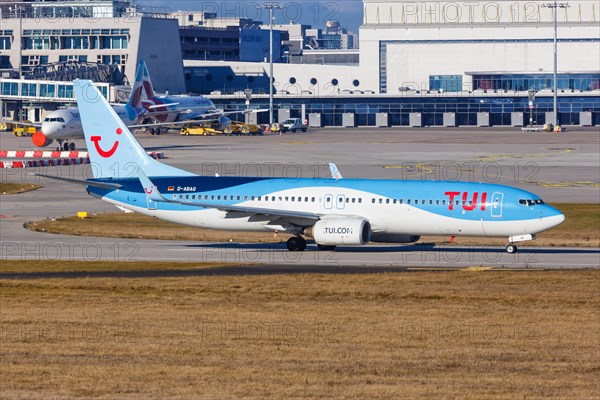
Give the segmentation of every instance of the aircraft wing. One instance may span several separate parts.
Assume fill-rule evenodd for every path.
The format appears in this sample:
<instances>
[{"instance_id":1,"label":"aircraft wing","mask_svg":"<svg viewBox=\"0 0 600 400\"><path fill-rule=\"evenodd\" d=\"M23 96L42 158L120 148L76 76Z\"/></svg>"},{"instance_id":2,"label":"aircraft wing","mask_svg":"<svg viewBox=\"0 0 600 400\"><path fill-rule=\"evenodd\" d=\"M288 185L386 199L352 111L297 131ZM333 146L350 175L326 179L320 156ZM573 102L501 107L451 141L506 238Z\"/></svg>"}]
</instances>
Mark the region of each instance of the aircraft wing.
<instances>
[{"instance_id":1,"label":"aircraft wing","mask_svg":"<svg viewBox=\"0 0 600 400\"><path fill-rule=\"evenodd\" d=\"M257 215L283 217L292 219L296 218L314 221L321 219L322 215L314 213L288 210L281 210L261 207L230 205L217 204L201 202L191 202L174 199L168 199L162 195L148 177L141 172L140 181L145 191L151 200L158 202L164 202L196 207L201 208L211 208L223 211L244 213L250 215Z\"/></svg>"},{"instance_id":2,"label":"aircraft wing","mask_svg":"<svg viewBox=\"0 0 600 400\"><path fill-rule=\"evenodd\" d=\"M120 184L100 181L71 179L62 177L48 175L42 174L36 174L32 174L32 175L49 179L73 184L77 184L85 186L91 186L108 189L112 189L117 190L123 186Z\"/></svg>"},{"instance_id":3,"label":"aircraft wing","mask_svg":"<svg viewBox=\"0 0 600 400\"><path fill-rule=\"evenodd\" d=\"M37 128L41 128L42 124L41 123L37 123L20 121L16 121L8 119L2 118L0 118L0 122L8 123L13 125L28 126L34 127Z\"/></svg>"}]
</instances>

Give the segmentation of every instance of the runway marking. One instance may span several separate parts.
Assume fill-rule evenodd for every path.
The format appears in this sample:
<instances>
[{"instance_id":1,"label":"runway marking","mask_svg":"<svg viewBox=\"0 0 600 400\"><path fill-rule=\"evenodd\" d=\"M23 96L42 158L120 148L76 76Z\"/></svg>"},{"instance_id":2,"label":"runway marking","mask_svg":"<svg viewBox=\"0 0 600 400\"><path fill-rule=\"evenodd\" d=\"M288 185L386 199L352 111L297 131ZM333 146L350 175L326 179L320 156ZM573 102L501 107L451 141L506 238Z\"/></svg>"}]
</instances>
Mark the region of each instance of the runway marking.
<instances>
[{"instance_id":1,"label":"runway marking","mask_svg":"<svg viewBox=\"0 0 600 400\"><path fill-rule=\"evenodd\" d=\"M539 181L537 182L523 182L526 183L535 183L539 186L546 187L600 187L600 183L589 181L577 181L555 182Z\"/></svg>"},{"instance_id":2,"label":"runway marking","mask_svg":"<svg viewBox=\"0 0 600 400\"><path fill-rule=\"evenodd\" d=\"M309 142L296 141L292 142L284 142L279 144L290 145L302 145L315 144L315 142Z\"/></svg>"},{"instance_id":3,"label":"runway marking","mask_svg":"<svg viewBox=\"0 0 600 400\"><path fill-rule=\"evenodd\" d=\"M540 153L520 154L522 155L514 154L492 154L480 156L474 159L478 161L485 161L492 162L497 161L502 159L506 159L539 158L543 158L553 156L558 153L554 152L552 153ZM545 150L558 151L564 153L568 153L577 149L573 148L545 148Z\"/></svg>"}]
</instances>

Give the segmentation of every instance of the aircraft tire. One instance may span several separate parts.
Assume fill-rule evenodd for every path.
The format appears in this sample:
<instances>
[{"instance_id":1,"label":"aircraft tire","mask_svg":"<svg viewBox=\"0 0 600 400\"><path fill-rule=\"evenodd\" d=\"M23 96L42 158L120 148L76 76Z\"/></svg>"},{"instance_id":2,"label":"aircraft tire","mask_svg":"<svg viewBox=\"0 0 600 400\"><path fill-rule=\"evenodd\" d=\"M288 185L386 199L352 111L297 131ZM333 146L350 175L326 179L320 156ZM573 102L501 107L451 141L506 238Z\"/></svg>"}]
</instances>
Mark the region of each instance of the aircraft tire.
<instances>
[{"instance_id":1,"label":"aircraft tire","mask_svg":"<svg viewBox=\"0 0 600 400\"><path fill-rule=\"evenodd\" d=\"M515 244L511 243L510 243L506 245L506 252L510 254L513 254L517 252L518 250L517 246Z\"/></svg>"},{"instance_id":2,"label":"aircraft tire","mask_svg":"<svg viewBox=\"0 0 600 400\"><path fill-rule=\"evenodd\" d=\"M287 245L287 249L292 252L295 251L304 251L306 248L306 240L303 238L298 236L294 236L290 238L289 238L286 244Z\"/></svg>"},{"instance_id":3,"label":"aircraft tire","mask_svg":"<svg viewBox=\"0 0 600 400\"><path fill-rule=\"evenodd\" d=\"M76 147L75 143L71 142L70 144L69 142L69 149L70 151L74 151L76 148Z\"/></svg>"}]
</instances>

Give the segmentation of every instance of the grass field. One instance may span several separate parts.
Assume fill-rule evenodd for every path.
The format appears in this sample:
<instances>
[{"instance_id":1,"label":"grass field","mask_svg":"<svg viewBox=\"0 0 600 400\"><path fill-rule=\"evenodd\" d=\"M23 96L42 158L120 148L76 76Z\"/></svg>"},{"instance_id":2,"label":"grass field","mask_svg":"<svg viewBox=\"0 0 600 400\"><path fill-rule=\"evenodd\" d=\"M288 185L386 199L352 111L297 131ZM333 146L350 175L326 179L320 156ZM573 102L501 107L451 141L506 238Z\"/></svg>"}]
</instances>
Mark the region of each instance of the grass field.
<instances>
[{"instance_id":1,"label":"grass field","mask_svg":"<svg viewBox=\"0 0 600 400\"><path fill-rule=\"evenodd\" d=\"M271 233L240 232L218 231L179 225L138 214L109 213L99 215L86 219L80 219L74 216L61 218L55 221L43 220L28 224L29 229L46 232L87 236L157 239L165 239L224 242L228 241L261 243L266 242L283 242L290 236L283 234L275 235ZM539 235L536 241L523 243L520 245L556 246L600 247L600 204L555 204L566 216L566 222L555 228ZM456 245L505 245L506 238L491 239L482 238L456 238ZM420 242L448 243L449 237L423 237Z\"/></svg>"},{"instance_id":2,"label":"grass field","mask_svg":"<svg viewBox=\"0 0 600 400\"><path fill-rule=\"evenodd\" d=\"M457 271L366 274L257 275L119 279L97 278L32 280L0 280L1 322L0 392L2 399L95 397L105 399L190 398L227 399L340 398L375 399L595 399L600 394L600 271L474 272ZM29 271L48 270L48 264L6 261L2 271L26 266ZM81 269L81 262L62 265L72 270ZM123 270L138 268L135 263L118 265ZM181 268L206 268L202 265L184 264Z\"/></svg>"},{"instance_id":3,"label":"grass field","mask_svg":"<svg viewBox=\"0 0 600 400\"><path fill-rule=\"evenodd\" d=\"M32 184L18 183L0 182L0 195L16 194L34 190L41 188L43 186Z\"/></svg>"}]
</instances>

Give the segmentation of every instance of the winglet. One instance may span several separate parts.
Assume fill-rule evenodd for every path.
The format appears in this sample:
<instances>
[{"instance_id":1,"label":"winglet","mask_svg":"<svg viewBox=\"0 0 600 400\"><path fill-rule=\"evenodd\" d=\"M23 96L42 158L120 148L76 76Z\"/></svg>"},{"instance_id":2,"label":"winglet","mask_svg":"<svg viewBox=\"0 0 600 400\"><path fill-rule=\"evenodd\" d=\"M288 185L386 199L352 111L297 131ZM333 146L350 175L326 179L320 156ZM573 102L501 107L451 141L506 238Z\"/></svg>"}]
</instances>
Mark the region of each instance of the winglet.
<instances>
[{"instance_id":1,"label":"winglet","mask_svg":"<svg viewBox=\"0 0 600 400\"><path fill-rule=\"evenodd\" d=\"M162 196L162 195L159 191L157 186L153 184L153 183L141 170L138 177L146 194L150 200L157 202L164 202L168 200Z\"/></svg>"},{"instance_id":2,"label":"winglet","mask_svg":"<svg viewBox=\"0 0 600 400\"><path fill-rule=\"evenodd\" d=\"M343 179L343 178L336 164L332 162L330 162L329 165L332 178L338 180Z\"/></svg>"}]
</instances>

